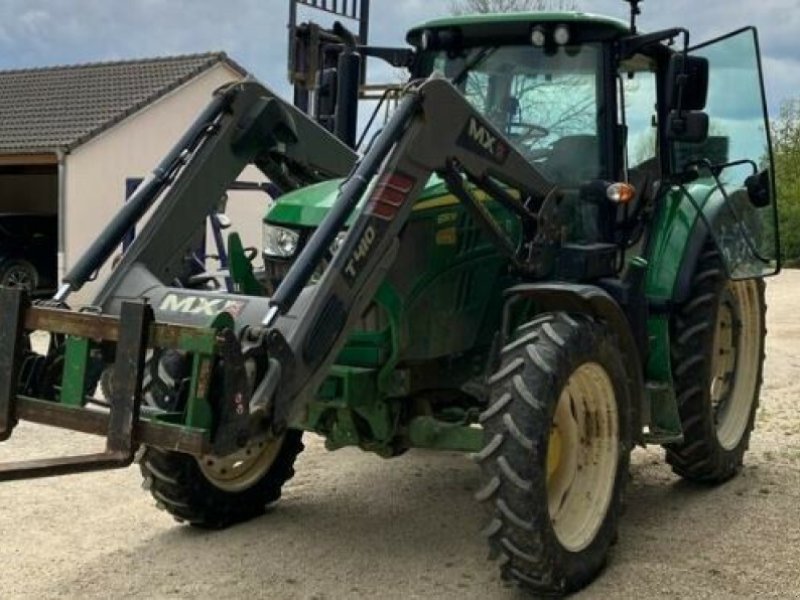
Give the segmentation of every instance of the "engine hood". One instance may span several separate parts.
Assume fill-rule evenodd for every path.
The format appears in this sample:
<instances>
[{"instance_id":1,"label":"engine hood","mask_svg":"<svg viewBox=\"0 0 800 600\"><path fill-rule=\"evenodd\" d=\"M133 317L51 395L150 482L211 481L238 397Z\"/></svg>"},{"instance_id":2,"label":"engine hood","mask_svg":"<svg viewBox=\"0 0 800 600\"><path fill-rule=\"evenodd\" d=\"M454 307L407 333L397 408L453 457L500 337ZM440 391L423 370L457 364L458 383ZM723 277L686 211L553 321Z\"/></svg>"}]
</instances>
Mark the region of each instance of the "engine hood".
<instances>
[{"instance_id":1,"label":"engine hood","mask_svg":"<svg viewBox=\"0 0 800 600\"><path fill-rule=\"evenodd\" d=\"M333 179L303 188L286 194L277 199L271 208L267 212L264 218L265 222L312 228L318 226L335 201L343 179ZM415 202L416 207L424 202L444 196L449 194L443 181L434 174L428 182L423 192ZM351 224L356 214L355 210L347 223Z\"/></svg>"}]
</instances>

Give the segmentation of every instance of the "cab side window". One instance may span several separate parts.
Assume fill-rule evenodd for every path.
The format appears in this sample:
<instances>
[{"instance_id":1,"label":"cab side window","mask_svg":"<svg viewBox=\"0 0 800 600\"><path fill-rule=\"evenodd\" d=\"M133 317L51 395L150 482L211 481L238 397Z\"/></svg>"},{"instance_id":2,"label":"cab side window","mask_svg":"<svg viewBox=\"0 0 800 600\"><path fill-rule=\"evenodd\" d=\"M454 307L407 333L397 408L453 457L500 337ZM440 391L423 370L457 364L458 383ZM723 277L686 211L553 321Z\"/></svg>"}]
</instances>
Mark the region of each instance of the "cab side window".
<instances>
[{"instance_id":1,"label":"cab side window","mask_svg":"<svg viewBox=\"0 0 800 600\"><path fill-rule=\"evenodd\" d=\"M643 57L636 57L623 65L620 71L620 111L624 105L625 114L624 116L627 127L626 157L628 168L633 169L657 158L658 141L657 137L656 116L657 90L656 86L655 65ZM622 114L619 121L622 122Z\"/></svg>"}]
</instances>

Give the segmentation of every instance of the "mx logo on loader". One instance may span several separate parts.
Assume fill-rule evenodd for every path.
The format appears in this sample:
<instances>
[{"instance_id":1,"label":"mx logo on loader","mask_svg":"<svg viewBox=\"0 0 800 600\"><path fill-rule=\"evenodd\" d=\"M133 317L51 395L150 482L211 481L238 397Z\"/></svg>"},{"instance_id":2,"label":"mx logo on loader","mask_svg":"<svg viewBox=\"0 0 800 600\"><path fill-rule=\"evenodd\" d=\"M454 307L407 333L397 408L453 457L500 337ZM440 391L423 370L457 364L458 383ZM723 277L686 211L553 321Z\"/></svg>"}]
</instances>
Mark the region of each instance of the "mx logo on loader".
<instances>
[{"instance_id":1,"label":"mx logo on loader","mask_svg":"<svg viewBox=\"0 0 800 600\"><path fill-rule=\"evenodd\" d=\"M170 312L174 312L193 315L213 317L223 312L228 312L234 317L238 316L247 304L247 302L234 300L230 300L225 298L211 298L198 296L173 293L169 293L162 300L159 306L159 311Z\"/></svg>"},{"instance_id":2,"label":"mx logo on loader","mask_svg":"<svg viewBox=\"0 0 800 600\"><path fill-rule=\"evenodd\" d=\"M504 143L476 118L472 115L469 119L466 127L462 132L457 141L458 145L472 152L476 153L489 159L498 164L503 164L509 153L509 147Z\"/></svg>"}]
</instances>

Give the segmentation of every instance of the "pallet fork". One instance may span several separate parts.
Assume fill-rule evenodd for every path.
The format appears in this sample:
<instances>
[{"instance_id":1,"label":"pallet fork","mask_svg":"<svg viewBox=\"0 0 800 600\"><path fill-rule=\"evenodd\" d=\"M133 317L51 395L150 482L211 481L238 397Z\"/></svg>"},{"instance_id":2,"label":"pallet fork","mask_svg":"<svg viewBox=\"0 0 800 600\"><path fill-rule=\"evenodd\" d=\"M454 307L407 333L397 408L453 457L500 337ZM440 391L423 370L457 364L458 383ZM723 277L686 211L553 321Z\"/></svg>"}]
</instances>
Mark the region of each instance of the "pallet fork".
<instances>
[{"instance_id":1,"label":"pallet fork","mask_svg":"<svg viewBox=\"0 0 800 600\"><path fill-rule=\"evenodd\" d=\"M0 465L0 481L35 478L126 467L131 464L139 444L145 443L201 455L208 449L208 435L202 430L194 431L140 418L142 381L147 349L157 343L158 347L204 346L211 351L216 343L216 331L154 323L153 311L146 302L129 302L124 305L119 318L48 308L31 307L24 290L0 288L0 440L7 440L20 419L106 437L106 450L100 453L4 463ZM68 343L73 350L67 353L64 367L66 384L62 389L61 402L54 402L17 395L17 390L27 332L45 329L54 335L70 336ZM87 353L88 339L115 345L116 349L115 372L115 396L109 399L110 410L106 412L87 408L83 390Z\"/></svg>"}]
</instances>

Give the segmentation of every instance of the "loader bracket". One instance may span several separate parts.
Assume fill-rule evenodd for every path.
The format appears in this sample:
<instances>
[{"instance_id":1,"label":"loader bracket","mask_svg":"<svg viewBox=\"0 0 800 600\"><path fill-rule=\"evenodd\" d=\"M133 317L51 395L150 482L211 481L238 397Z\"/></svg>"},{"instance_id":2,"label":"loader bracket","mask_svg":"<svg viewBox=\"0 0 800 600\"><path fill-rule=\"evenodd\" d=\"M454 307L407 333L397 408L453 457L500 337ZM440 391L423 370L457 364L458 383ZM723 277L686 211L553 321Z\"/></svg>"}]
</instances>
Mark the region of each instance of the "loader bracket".
<instances>
[{"instance_id":1,"label":"loader bracket","mask_svg":"<svg viewBox=\"0 0 800 600\"><path fill-rule=\"evenodd\" d=\"M0 442L8 439L18 421L24 420L106 437L105 452L91 454L9 462L0 464L0 481L37 478L125 467L131 464L140 443L201 456L209 450L208 431L189 427L177 427L140 417L143 375L148 347L195 346L202 351L214 353L216 346L216 333L212 330L185 327L155 322L153 311L146 302L123 302L119 318L31 306L24 291L0 287ZM90 340L94 343L116 342L113 389L107 412L85 408L81 397L75 402L63 402L50 398L35 398L21 394L18 379L32 353L28 339L29 331L48 330L51 335L72 336L73 341ZM61 397L74 377L82 378L86 373L74 373L74 365L65 365Z\"/></svg>"},{"instance_id":2,"label":"loader bracket","mask_svg":"<svg viewBox=\"0 0 800 600\"><path fill-rule=\"evenodd\" d=\"M86 472L127 466L132 462L136 448L133 439L133 430L138 419L141 400L141 388L147 341L150 326L154 319L152 310L146 303L125 303L122 307L120 323L119 344L115 366L115 392L108 417L106 450L102 453L12 462L0 464L0 481L32 478ZM24 333L23 308L27 302L22 291L3 289L0 296L0 311L11 327L2 331L12 332L15 337L10 344L0 337L0 370L4 383L0 392L0 426L4 439L9 436L16 420L14 413L16 394L18 357Z\"/></svg>"},{"instance_id":3,"label":"loader bracket","mask_svg":"<svg viewBox=\"0 0 800 600\"><path fill-rule=\"evenodd\" d=\"M232 328L224 328L220 334L221 341L219 347L222 362L221 367L224 371L222 401L219 408L218 427L213 438L214 453L221 457L246 447L249 437L249 402L250 392L245 358L241 351L241 346Z\"/></svg>"}]
</instances>

